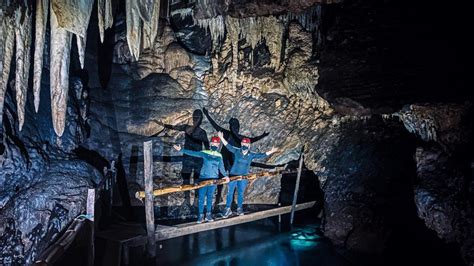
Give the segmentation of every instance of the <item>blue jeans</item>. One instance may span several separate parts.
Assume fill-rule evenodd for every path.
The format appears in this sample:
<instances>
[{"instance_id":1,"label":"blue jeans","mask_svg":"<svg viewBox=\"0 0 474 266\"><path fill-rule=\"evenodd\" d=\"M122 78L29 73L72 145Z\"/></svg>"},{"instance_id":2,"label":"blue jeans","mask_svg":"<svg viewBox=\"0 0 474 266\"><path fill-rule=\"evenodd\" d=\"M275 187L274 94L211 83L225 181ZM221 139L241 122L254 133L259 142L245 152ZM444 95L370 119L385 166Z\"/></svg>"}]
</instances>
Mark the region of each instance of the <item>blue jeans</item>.
<instances>
[{"instance_id":1,"label":"blue jeans","mask_svg":"<svg viewBox=\"0 0 474 266\"><path fill-rule=\"evenodd\" d=\"M237 199L238 207L241 208L243 203L245 189L248 183L248 180L244 179L245 180L239 180L230 182L228 185L228 192L226 202L226 208L230 208L233 200L235 188L237 187L238 196Z\"/></svg>"},{"instance_id":2,"label":"blue jeans","mask_svg":"<svg viewBox=\"0 0 474 266\"><path fill-rule=\"evenodd\" d=\"M216 185L210 185L198 189L198 210L199 214L203 214L205 197L207 197L207 205L206 210L208 213L212 212L212 202L214 195L215 191L217 187ZM203 179L199 179L199 182L204 180Z\"/></svg>"}]
</instances>

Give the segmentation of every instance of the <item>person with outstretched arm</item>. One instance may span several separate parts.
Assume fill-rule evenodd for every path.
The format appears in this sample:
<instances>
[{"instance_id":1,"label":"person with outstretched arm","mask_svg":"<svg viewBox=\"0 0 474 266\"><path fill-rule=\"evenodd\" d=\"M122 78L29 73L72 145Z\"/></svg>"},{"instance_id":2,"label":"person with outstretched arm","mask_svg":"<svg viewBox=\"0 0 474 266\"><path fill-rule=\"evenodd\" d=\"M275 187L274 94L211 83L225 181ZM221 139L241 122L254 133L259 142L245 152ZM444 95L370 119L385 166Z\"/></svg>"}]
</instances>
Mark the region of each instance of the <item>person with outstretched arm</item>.
<instances>
[{"instance_id":1,"label":"person with outstretched arm","mask_svg":"<svg viewBox=\"0 0 474 266\"><path fill-rule=\"evenodd\" d=\"M278 149L273 147L272 149L264 153L256 153L250 151L251 140L247 138L243 138L241 143L241 147L239 148L231 145L225 140L223 132L219 132L218 135L224 145L233 155L234 159L230 172L230 176L240 176L249 174L250 165L252 160L265 158L269 156L278 151ZM238 215L244 215L243 207L244 193L249 180L243 179L241 180L236 180L229 183L228 188L228 192L226 200L226 206L223 214L223 218L227 218L232 214L231 207L232 202L234 197L234 193L236 186L238 191L237 202L238 205L237 212Z\"/></svg>"},{"instance_id":2,"label":"person with outstretched arm","mask_svg":"<svg viewBox=\"0 0 474 266\"><path fill-rule=\"evenodd\" d=\"M231 118L229 121L229 128L228 130L218 125L214 119L210 116L208 110L205 108L203 108L203 113L207 118L210 123L216 131L223 133L224 137L230 145L234 146L239 148L241 143L244 138L248 138L252 144L264 138L270 134L266 132L258 136L252 137L240 135L240 125L239 121L235 118ZM231 153L223 146L222 152L224 159L224 163L227 171L230 169L233 163Z\"/></svg>"},{"instance_id":3,"label":"person with outstretched arm","mask_svg":"<svg viewBox=\"0 0 474 266\"><path fill-rule=\"evenodd\" d=\"M229 183L229 178L225 170L221 153L219 152L220 140L218 137L211 137L210 150L194 151L183 149L183 154L196 157L203 159L203 164L198 182L211 179L219 179L219 173L224 176L224 180ZM197 223L202 223L204 220L208 222L213 221L212 214L212 202L217 185L210 185L198 189L198 218ZM204 219L204 199L207 198L206 215ZM182 149L180 145L173 145L174 148L179 151Z\"/></svg>"}]
</instances>

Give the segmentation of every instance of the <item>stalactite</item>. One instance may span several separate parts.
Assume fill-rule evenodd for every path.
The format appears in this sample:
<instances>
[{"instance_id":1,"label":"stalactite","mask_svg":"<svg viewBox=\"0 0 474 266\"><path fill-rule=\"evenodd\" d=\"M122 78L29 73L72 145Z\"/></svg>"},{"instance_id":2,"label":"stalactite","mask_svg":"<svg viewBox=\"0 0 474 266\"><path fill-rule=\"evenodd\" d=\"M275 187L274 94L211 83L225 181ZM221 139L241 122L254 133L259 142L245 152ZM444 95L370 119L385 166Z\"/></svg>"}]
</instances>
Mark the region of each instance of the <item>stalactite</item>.
<instances>
[{"instance_id":1,"label":"stalactite","mask_svg":"<svg viewBox=\"0 0 474 266\"><path fill-rule=\"evenodd\" d=\"M224 36L225 30L227 31L231 40L233 53L233 69L237 69L238 61L238 42L240 37L246 40L254 50L260 41L265 40L270 52L272 56L270 64L270 67L277 68L281 62L281 54L283 38L285 27L284 23L274 16L262 17L235 18L228 16L227 17L217 16L217 17L206 19L195 19L195 24L207 30L209 30L213 44L213 50L217 50L217 46Z\"/></svg>"},{"instance_id":2,"label":"stalactite","mask_svg":"<svg viewBox=\"0 0 474 266\"><path fill-rule=\"evenodd\" d=\"M27 96L28 82L30 63L30 53L32 33L32 18L31 9L30 11L27 4L26 7L18 8L15 12L15 29L16 49L15 53L16 57L15 86L18 118L19 124L19 129L21 130L24 123L25 109Z\"/></svg>"},{"instance_id":3,"label":"stalactite","mask_svg":"<svg viewBox=\"0 0 474 266\"><path fill-rule=\"evenodd\" d=\"M90 17L93 6L94 0L52 0L52 10L54 11L57 18L58 24L59 27L82 37L83 37L87 34L87 30Z\"/></svg>"},{"instance_id":4,"label":"stalactite","mask_svg":"<svg viewBox=\"0 0 474 266\"><path fill-rule=\"evenodd\" d=\"M142 21L141 21L136 1L132 0L125 0L126 8L126 13L127 35L127 41L129 48L130 52L137 61L140 53L141 45Z\"/></svg>"},{"instance_id":5,"label":"stalactite","mask_svg":"<svg viewBox=\"0 0 474 266\"><path fill-rule=\"evenodd\" d=\"M239 19L235 18L227 17L225 21L226 23L227 33L231 43L232 51L232 62L230 72L231 70L231 76L232 86L235 90L236 86L236 82L238 69L238 53L239 31Z\"/></svg>"},{"instance_id":6,"label":"stalactite","mask_svg":"<svg viewBox=\"0 0 474 266\"><path fill-rule=\"evenodd\" d=\"M268 16L266 17L252 17L240 19L239 18L238 23L239 33L246 42L250 44L253 50L262 40L265 40L270 53L272 57L270 63L270 67L276 68L280 65L281 59L281 53L283 38L283 33L285 29L284 24L277 18L273 16Z\"/></svg>"},{"instance_id":7,"label":"stalactite","mask_svg":"<svg viewBox=\"0 0 474 266\"><path fill-rule=\"evenodd\" d=\"M52 8L50 11L51 39L50 52L50 77L51 105L53 126L55 131L58 136L62 136L64 130L66 119L67 103L69 83L69 78L68 73L70 58L70 53L72 34L59 26L56 15Z\"/></svg>"},{"instance_id":8,"label":"stalactite","mask_svg":"<svg viewBox=\"0 0 474 266\"><path fill-rule=\"evenodd\" d=\"M101 43L105 42L104 41L104 34L105 30L112 27L113 25L112 3L112 0L99 0L97 1L98 5L98 23L100 38Z\"/></svg>"},{"instance_id":9,"label":"stalactite","mask_svg":"<svg viewBox=\"0 0 474 266\"><path fill-rule=\"evenodd\" d=\"M179 16L181 20L183 20L188 16L192 16L193 14L193 9L191 8L183 8L179 9L176 9L171 11L171 16Z\"/></svg>"},{"instance_id":10,"label":"stalactite","mask_svg":"<svg viewBox=\"0 0 474 266\"><path fill-rule=\"evenodd\" d=\"M321 14L321 6L319 5L315 5L311 7L310 7L299 13L294 13L290 12L287 14L282 16L282 17L286 22L290 22L294 20L298 21L301 26L307 31L311 32L317 29L319 21L317 20L320 18Z\"/></svg>"},{"instance_id":11,"label":"stalactite","mask_svg":"<svg viewBox=\"0 0 474 266\"><path fill-rule=\"evenodd\" d=\"M223 39L225 32L225 21L223 16L218 16L213 18L205 19L196 19L194 20L194 24L209 31L211 35L211 38L213 42L213 49L216 49L219 42L219 41Z\"/></svg>"},{"instance_id":12,"label":"stalactite","mask_svg":"<svg viewBox=\"0 0 474 266\"><path fill-rule=\"evenodd\" d=\"M82 69L84 68L85 55L86 49L87 35L86 35L83 37L76 35L77 46L78 50L80 64Z\"/></svg>"},{"instance_id":13,"label":"stalactite","mask_svg":"<svg viewBox=\"0 0 474 266\"><path fill-rule=\"evenodd\" d=\"M39 109L40 97L41 79L43 63L43 52L45 40L46 30L46 26L48 14L49 6L49 0L36 0L35 37L34 63L33 85L35 111L38 112Z\"/></svg>"},{"instance_id":14,"label":"stalactite","mask_svg":"<svg viewBox=\"0 0 474 266\"><path fill-rule=\"evenodd\" d=\"M94 0L52 0L52 8L55 13L58 23L59 27L68 31L76 35L77 42L77 46L79 53L79 58L82 69L84 66L84 61L86 44L87 36L87 30L93 6Z\"/></svg>"},{"instance_id":15,"label":"stalactite","mask_svg":"<svg viewBox=\"0 0 474 266\"><path fill-rule=\"evenodd\" d=\"M135 0L136 2L138 13L141 19L146 22L150 21L151 17L152 19L152 13L154 12L153 8L154 9L155 2L157 2L158 6L160 1L150 0Z\"/></svg>"},{"instance_id":16,"label":"stalactite","mask_svg":"<svg viewBox=\"0 0 474 266\"><path fill-rule=\"evenodd\" d=\"M6 90L11 67L11 61L14 53L15 39L14 19L13 16L8 16L2 13L0 17L0 23L1 28L0 37L0 132L3 125L3 111L5 95Z\"/></svg>"},{"instance_id":17,"label":"stalactite","mask_svg":"<svg viewBox=\"0 0 474 266\"><path fill-rule=\"evenodd\" d=\"M143 24L143 31L142 35L143 49L146 49L151 47L154 45L156 37L158 33L158 27L160 11L160 1L155 1L157 2L152 3L152 10L151 15L149 21L145 21Z\"/></svg>"}]
</instances>

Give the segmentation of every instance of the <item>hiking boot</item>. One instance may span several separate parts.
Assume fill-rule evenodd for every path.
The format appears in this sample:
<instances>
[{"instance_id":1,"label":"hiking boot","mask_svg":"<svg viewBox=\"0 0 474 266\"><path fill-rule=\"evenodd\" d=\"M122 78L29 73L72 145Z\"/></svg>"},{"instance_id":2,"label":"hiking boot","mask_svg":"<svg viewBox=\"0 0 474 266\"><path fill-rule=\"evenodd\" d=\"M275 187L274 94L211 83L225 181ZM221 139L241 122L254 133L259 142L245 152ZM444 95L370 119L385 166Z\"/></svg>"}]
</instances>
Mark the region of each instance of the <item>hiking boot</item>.
<instances>
[{"instance_id":1,"label":"hiking boot","mask_svg":"<svg viewBox=\"0 0 474 266\"><path fill-rule=\"evenodd\" d=\"M212 215L210 212L206 214L205 220L206 222L210 222L214 221L212 217Z\"/></svg>"},{"instance_id":2,"label":"hiking boot","mask_svg":"<svg viewBox=\"0 0 474 266\"><path fill-rule=\"evenodd\" d=\"M222 216L224 218L228 218L232 213L231 209L229 208L225 208L223 213Z\"/></svg>"},{"instance_id":3,"label":"hiking boot","mask_svg":"<svg viewBox=\"0 0 474 266\"><path fill-rule=\"evenodd\" d=\"M244 215L244 211L242 207L238 207L240 208L237 208L237 215L241 216Z\"/></svg>"},{"instance_id":4,"label":"hiking boot","mask_svg":"<svg viewBox=\"0 0 474 266\"><path fill-rule=\"evenodd\" d=\"M198 219L196 223L199 224L203 222L204 220L204 218L203 214L199 214L198 217Z\"/></svg>"}]
</instances>

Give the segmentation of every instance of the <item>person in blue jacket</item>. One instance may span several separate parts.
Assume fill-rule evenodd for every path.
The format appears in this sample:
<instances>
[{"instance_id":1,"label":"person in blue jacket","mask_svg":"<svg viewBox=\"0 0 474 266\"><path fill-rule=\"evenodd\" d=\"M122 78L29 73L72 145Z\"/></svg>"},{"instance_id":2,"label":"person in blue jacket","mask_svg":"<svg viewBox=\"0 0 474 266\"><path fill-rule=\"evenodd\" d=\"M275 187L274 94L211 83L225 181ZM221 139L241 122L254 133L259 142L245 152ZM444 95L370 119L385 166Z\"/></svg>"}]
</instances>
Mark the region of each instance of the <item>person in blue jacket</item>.
<instances>
[{"instance_id":1,"label":"person in blue jacket","mask_svg":"<svg viewBox=\"0 0 474 266\"><path fill-rule=\"evenodd\" d=\"M225 147L232 153L234 158L232 166L230 170L230 176L237 176L248 175L250 167L252 160L265 158L278 151L278 149L274 148L264 153L255 153L250 151L251 142L249 138L243 138L241 142L241 147L239 148L235 147L231 145L226 141L222 132L219 132L218 135ZM238 208L237 209L237 215L244 215L243 206L242 208L243 202L245 189L249 180L243 179L241 180L236 180L229 183L228 188L228 192L226 200L226 207L224 210L223 217L225 218L229 217L232 213L231 208L232 200L233 202L235 188L237 187L238 196L237 199Z\"/></svg>"},{"instance_id":2,"label":"person in blue jacket","mask_svg":"<svg viewBox=\"0 0 474 266\"><path fill-rule=\"evenodd\" d=\"M225 170L221 153L219 152L220 144L220 139L217 137L211 137L210 150L194 151L183 149L183 154L196 157L203 159L203 164L200 173L200 178L196 181L200 182L206 180L219 178L219 173L224 176L225 181L229 183L229 178ZM204 204L205 196L207 200L205 221L209 222L213 221L212 214L212 202L217 185L209 185L198 189L198 218L197 223L202 223L204 219ZM174 145L174 148L179 151L181 150L181 145Z\"/></svg>"}]
</instances>

